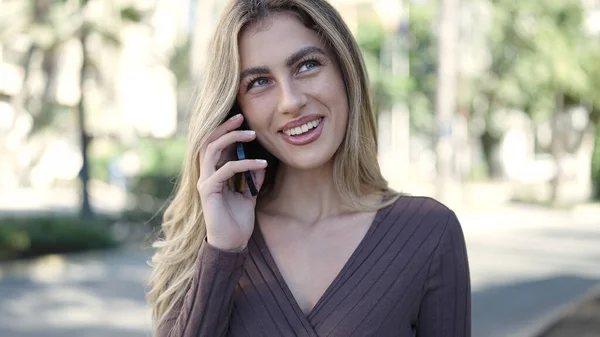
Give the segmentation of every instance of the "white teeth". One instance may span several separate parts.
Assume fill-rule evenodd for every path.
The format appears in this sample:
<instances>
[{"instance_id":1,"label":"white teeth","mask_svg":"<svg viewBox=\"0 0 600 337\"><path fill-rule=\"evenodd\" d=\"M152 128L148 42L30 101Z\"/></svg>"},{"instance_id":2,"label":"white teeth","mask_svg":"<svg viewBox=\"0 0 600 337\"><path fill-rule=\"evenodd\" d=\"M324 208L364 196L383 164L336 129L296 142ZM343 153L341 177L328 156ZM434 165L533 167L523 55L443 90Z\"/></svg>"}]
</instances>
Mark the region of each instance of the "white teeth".
<instances>
[{"instance_id":1,"label":"white teeth","mask_svg":"<svg viewBox=\"0 0 600 337\"><path fill-rule=\"evenodd\" d=\"M321 119L319 119L307 123L301 126L293 128L288 129L283 131L286 135L290 136L291 135L298 135L306 132L309 130L314 128L320 124Z\"/></svg>"}]
</instances>

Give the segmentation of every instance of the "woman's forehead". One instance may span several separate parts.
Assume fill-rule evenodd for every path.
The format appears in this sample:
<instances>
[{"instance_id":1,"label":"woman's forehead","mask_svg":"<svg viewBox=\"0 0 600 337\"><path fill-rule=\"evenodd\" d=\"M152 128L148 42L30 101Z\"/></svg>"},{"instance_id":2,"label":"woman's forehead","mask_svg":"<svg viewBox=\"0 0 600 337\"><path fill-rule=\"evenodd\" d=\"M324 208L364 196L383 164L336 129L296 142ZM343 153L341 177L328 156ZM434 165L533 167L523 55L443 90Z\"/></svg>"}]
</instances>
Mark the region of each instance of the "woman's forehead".
<instances>
[{"instance_id":1,"label":"woman's forehead","mask_svg":"<svg viewBox=\"0 0 600 337\"><path fill-rule=\"evenodd\" d=\"M295 15L287 13L276 13L254 24L241 32L239 40L239 49L243 67L261 65L265 62L282 61L298 50L306 47L315 46L320 48L326 50L324 43L317 32L305 26Z\"/></svg>"}]
</instances>

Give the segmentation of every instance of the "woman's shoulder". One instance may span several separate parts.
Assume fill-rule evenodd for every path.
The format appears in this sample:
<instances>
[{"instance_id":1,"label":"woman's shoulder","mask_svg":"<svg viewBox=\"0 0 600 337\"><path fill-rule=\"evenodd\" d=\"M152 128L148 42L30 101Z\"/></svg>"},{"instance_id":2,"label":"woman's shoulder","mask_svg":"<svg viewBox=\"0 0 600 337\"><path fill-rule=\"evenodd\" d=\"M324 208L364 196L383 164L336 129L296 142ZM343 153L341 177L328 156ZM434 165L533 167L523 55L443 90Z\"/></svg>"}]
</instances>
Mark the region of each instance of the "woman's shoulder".
<instances>
[{"instance_id":1,"label":"woman's shoulder","mask_svg":"<svg viewBox=\"0 0 600 337\"><path fill-rule=\"evenodd\" d=\"M395 223L409 223L418 224L419 227L430 227L432 230L441 229L442 231L448 227L458 227L460 230L460 223L454 211L441 202L431 197L423 196L415 196L404 194L400 194L394 203L383 209L383 217L382 222Z\"/></svg>"},{"instance_id":2,"label":"woman's shoulder","mask_svg":"<svg viewBox=\"0 0 600 337\"><path fill-rule=\"evenodd\" d=\"M455 251L463 251L465 246L464 236L462 227L454 211L441 202L431 197L419 196L401 195L394 203L382 210L379 227L383 232L396 232L399 242L406 240L412 243L406 247L416 247L427 256L440 247L442 252ZM400 249L406 245L396 245Z\"/></svg>"}]
</instances>

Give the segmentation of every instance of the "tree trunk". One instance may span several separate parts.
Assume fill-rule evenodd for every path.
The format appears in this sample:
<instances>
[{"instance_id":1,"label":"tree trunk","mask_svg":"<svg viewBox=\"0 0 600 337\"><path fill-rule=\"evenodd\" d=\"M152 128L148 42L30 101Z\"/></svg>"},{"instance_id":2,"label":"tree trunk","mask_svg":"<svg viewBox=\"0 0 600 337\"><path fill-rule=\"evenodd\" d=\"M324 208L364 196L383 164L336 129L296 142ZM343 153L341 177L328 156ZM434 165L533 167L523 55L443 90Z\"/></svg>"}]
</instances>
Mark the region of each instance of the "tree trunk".
<instances>
[{"instance_id":1,"label":"tree trunk","mask_svg":"<svg viewBox=\"0 0 600 337\"><path fill-rule=\"evenodd\" d=\"M452 131L456 106L457 76L456 53L456 45L458 34L458 28L457 21L459 0L440 0L438 32L438 49L437 90L435 103L437 127L436 151L437 161L437 197L443 202L447 202L456 197L451 189L458 187L454 183L454 176L452 168L453 160L453 142Z\"/></svg>"},{"instance_id":2,"label":"tree trunk","mask_svg":"<svg viewBox=\"0 0 600 337\"><path fill-rule=\"evenodd\" d=\"M85 122L85 107L84 92L85 78L87 71L88 65L86 40L88 35L86 29L82 29L80 37L80 41L82 49L82 63L80 71L80 97L77 108L78 116L78 125L80 136L80 145L82 160L82 166L79 175L81 186L81 196L82 200L80 213L82 217L89 218L93 217L93 212L90 204L89 195L89 168L88 153L89 137L86 131Z\"/></svg>"}]
</instances>

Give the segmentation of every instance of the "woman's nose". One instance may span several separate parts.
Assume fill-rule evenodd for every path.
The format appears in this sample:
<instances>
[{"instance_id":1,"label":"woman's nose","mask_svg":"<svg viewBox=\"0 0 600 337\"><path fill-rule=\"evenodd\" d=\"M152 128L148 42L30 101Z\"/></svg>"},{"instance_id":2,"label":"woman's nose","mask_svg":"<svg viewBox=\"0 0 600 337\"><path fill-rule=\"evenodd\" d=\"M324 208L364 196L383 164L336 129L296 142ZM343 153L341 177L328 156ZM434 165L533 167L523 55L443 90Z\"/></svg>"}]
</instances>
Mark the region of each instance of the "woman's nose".
<instances>
[{"instance_id":1,"label":"woman's nose","mask_svg":"<svg viewBox=\"0 0 600 337\"><path fill-rule=\"evenodd\" d=\"M285 114L292 114L294 115L299 113L301 109L307 102L307 98L305 94L299 86L291 81L287 82L281 82L280 89L280 93L279 104L278 109L280 113Z\"/></svg>"}]
</instances>

